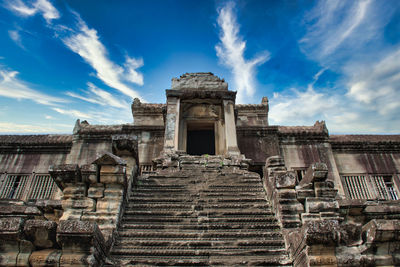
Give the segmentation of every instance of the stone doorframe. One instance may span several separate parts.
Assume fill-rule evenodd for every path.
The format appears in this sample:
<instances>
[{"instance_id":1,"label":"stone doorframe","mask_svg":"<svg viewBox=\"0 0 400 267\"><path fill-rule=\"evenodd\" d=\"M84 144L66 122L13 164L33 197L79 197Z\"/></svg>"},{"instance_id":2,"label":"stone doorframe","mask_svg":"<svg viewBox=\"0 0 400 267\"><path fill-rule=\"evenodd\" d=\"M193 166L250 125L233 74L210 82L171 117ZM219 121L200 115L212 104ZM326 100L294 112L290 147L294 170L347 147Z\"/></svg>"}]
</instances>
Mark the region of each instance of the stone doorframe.
<instances>
[{"instance_id":1,"label":"stone doorframe","mask_svg":"<svg viewBox=\"0 0 400 267\"><path fill-rule=\"evenodd\" d=\"M167 100L167 109L165 123L164 152L170 152L180 150L186 151L187 145L187 133L188 125L214 124L215 142L215 149L216 155L240 155L237 143L234 109L236 92L228 91L196 90L187 90L166 90Z\"/></svg>"}]
</instances>

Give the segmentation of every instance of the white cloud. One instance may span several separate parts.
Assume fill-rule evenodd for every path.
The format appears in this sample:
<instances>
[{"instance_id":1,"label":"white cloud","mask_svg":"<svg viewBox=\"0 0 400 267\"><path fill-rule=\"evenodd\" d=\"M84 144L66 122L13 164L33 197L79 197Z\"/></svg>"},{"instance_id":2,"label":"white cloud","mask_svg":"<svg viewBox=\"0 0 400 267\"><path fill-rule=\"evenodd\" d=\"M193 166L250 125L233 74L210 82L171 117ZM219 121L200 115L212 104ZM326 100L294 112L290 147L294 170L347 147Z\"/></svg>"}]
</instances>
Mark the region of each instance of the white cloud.
<instances>
[{"instance_id":1,"label":"white cloud","mask_svg":"<svg viewBox=\"0 0 400 267\"><path fill-rule=\"evenodd\" d=\"M67 132L71 132L71 125L67 126L68 125L55 125L33 124L23 124L8 122L0 122L0 133L5 134L25 133L23 134L32 133L46 133Z\"/></svg>"},{"instance_id":2,"label":"white cloud","mask_svg":"<svg viewBox=\"0 0 400 267\"><path fill-rule=\"evenodd\" d=\"M117 99L114 97L108 92L99 88L93 84L89 82L87 83L88 87L88 91L86 91L86 96L84 96L77 94L73 92L67 92L66 94L72 97L80 99L91 103L98 104L104 106L109 106L119 108L126 108L130 105L125 101L120 99Z\"/></svg>"},{"instance_id":3,"label":"white cloud","mask_svg":"<svg viewBox=\"0 0 400 267\"><path fill-rule=\"evenodd\" d=\"M383 60L369 69L365 70L364 76L360 75L355 77L354 80L350 86L351 90L346 94L342 94L333 90L324 89L322 93L320 88L313 88L316 82L325 69L323 69L317 73L305 91L292 89L288 92L276 93L270 101L269 119L271 124L286 125L311 125L317 120L325 120L330 131L334 133L398 133L399 129L400 121L398 114L400 114L400 59L399 61L400 51Z\"/></svg>"},{"instance_id":4,"label":"white cloud","mask_svg":"<svg viewBox=\"0 0 400 267\"><path fill-rule=\"evenodd\" d=\"M49 115L45 115L45 119L50 120L51 120L55 118Z\"/></svg>"},{"instance_id":5,"label":"white cloud","mask_svg":"<svg viewBox=\"0 0 400 267\"><path fill-rule=\"evenodd\" d=\"M17 30L9 30L8 33L10 38L20 47L24 49L24 46L22 44L21 36L19 31Z\"/></svg>"},{"instance_id":6,"label":"white cloud","mask_svg":"<svg viewBox=\"0 0 400 267\"><path fill-rule=\"evenodd\" d=\"M60 18L60 15L58 11L49 1L45 0L38 0L30 5L31 6L26 5L23 1L19 0L13 0L8 4L8 8L18 14L27 17L32 16L38 13L40 13L47 22L48 23L52 22L51 21L51 20Z\"/></svg>"},{"instance_id":7,"label":"white cloud","mask_svg":"<svg viewBox=\"0 0 400 267\"><path fill-rule=\"evenodd\" d=\"M53 110L59 113L64 115L68 115L75 118L79 118L88 119L93 118L92 115L77 110L69 109L69 110L58 108L53 108Z\"/></svg>"},{"instance_id":8,"label":"white cloud","mask_svg":"<svg viewBox=\"0 0 400 267\"><path fill-rule=\"evenodd\" d=\"M90 124L123 124L132 117L131 111L128 105L125 109L117 108L113 108L108 106L101 109L90 109L86 112L82 112L78 110L72 109L53 108L53 110L61 114L66 115L72 118L77 119L77 118L90 120Z\"/></svg>"},{"instance_id":9,"label":"white cloud","mask_svg":"<svg viewBox=\"0 0 400 267\"><path fill-rule=\"evenodd\" d=\"M334 108L338 104L337 99L315 91L311 86L305 92L294 89L288 94L277 94L276 92L270 102L269 118L276 124L281 124L283 123L291 125L308 124L311 122L321 118L325 112Z\"/></svg>"},{"instance_id":10,"label":"white cloud","mask_svg":"<svg viewBox=\"0 0 400 267\"><path fill-rule=\"evenodd\" d=\"M231 69L234 76L235 85L238 92L238 102L243 102L246 97L252 97L255 91L254 84L255 67L266 62L269 58L269 54L267 51L263 51L260 55L250 60L245 59L244 55L246 44L239 35L239 27L233 10L234 6L234 2L229 2L219 10L218 24L221 29L220 36L220 42L215 48L218 56L222 64L223 64Z\"/></svg>"},{"instance_id":11,"label":"white cloud","mask_svg":"<svg viewBox=\"0 0 400 267\"><path fill-rule=\"evenodd\" d=\"M353 74L352 81L348 84L349 88L348 95L354 99L364 104L369 109L376 110L380 115L400 114L400 49L399 49L389 54L384 58L375 64L367 66L361 71L358 73Z\"/></svg>"},{"instance_id":12,"label":"white cloud","mask_svg":"<svg viewBox=\"0 0 400 267\"><path fill-rule=\"evenodd\" d=\"M137 72L136 70L144 65L143 60L142 58L137 59L128 57L126 57L126 61L124 65L125 67L125 72L124 77L126 80L139 85L143 85L143 76L142 74Z\"/></svg>"},{"instance_id":13,"label":"white cloud","mask_svg":"<svg viewBox=\"0 0 400 267\"><path fill-rule=\"evenodd\" d=\"M24 82L20 80L16 77L18 73L17 71L11 71L0 68L0 96L2 96L17 99L28 99L40 104L48 105L53 106L59 103L63 103L68 102L63 99L47 95L36 90L32 89Z\"/></svg>"},{"instance_id":14,"label":"white cloud","mask_svg":"<svg viewBox=\"0 0 400 267\"><path fill-rule=\"evenodd\" d=\"M311 11L306 18L306 21L310 23L310 25L307 30L307 34L300 40L300 47L304 49L306 53L310 54L320 60L324 59L333 53L345 42L349 39L357 38L357 44L362 40L370 38L375 35L370 31L375 31L377 28L364 27L360 29L361 24L366 20L371 2L370 0L349 1L329 0L321 1L317 1L317 5ZM362 30L364 34L360 36L356 33L356 30Z\"/></svg>"},{"instance_id":15,"label":"white cloud","mask_svg":"<svg viewBox=\"0 0 400 267\"><path fill-rule=\"evenodd\" d=\"M143 75L135 70L143 65L143 60L139 59L135 59L127 57L125 64L125 69L111 61L108 57L106 49L99 39L96 29L89 29L83 20L79 19L79 31L70 36L63 39L64 44L70 49L81 56L96 72L96 76L107 85L118 90L124 94L133 98L138 97L140 98L139 94L122 81L125 80L135 83L139 85L143 85Z\"/></svg>"}]
</instances>

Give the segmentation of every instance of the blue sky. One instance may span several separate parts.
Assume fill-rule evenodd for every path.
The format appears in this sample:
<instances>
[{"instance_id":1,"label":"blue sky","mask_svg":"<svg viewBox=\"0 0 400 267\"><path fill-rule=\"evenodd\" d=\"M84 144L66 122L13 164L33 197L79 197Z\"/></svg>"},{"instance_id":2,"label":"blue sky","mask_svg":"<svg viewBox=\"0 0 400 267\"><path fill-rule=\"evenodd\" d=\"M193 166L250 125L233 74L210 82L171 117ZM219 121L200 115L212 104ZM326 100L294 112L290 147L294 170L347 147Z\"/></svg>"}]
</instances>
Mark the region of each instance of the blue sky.
<instances>
[{"instance_id":1,"label":"blue sky","mask_svg":"<svg viewBox=\"0 0 400 267\"><path fill-rule=\"evenodd\" d=\"M147 102L165 103L165 89L169 88L171 79L187 72L212 72L227 81L231 90L238 91L237 103L260 103L262 96L268 96L270 106L269 121L271 125L313 125L316 120L325 120L331 133L400 133L400 0L322 1L205 1L174 1L170 0L148 1L14 0L0 2L0 133L71 133L76 119L86 120L92 124L109 124L132 123L130 104L135 96Z\"/></svg>"}]
</instances>

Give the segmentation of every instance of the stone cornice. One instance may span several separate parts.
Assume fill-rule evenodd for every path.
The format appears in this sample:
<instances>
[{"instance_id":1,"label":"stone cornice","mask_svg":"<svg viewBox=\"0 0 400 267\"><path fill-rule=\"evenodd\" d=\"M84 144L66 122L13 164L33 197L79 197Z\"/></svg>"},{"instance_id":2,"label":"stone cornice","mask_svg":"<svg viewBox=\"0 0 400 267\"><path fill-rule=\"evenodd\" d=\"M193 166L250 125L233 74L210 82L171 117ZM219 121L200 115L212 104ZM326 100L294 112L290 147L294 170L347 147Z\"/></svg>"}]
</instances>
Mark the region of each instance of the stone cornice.
<instances>
[{"instance_id":1,"label":"stone cornice","mask_svg":"<svg viewBox=\"0 0 400 267\"><path fill-rule=\"evenodd\" d=\"M69 153L72 145L72 135L4 135L0 137L0 153L9 153L13 154L18 153Z\"/></svg>"},{"instance_id":2,"label":"stone cornice","mask_svg":"<svg viewBox=\"0 0 400 267\"><path fill-rule=\"evenodd\" d=\"M337 151L358 152L378 153L385 152L400 152L400 135L333 135L328 138L333 150Z\"/></svg>"},{"instance_id":3,"label":"stone cornice","mask_svg":"<svg viewBox=\"0 0 400 267\"><path fill-rule=\"evenodd\" d=\"M248 126L240 127L242 126L238 126L236 127L237 131L237 135L240 136L256 136L260 137L272 135L277 135L278 133L278 126L264 126L266 127L258 126Z\"/></svg>"},{"instance_id":4,"label":"stone cornice","mask_svg":"<svg viewBox=\"0 0 400 267\"><path fill-rule=\"evenodd\" d=\"M236 96L236 92L234 91L224 91L202 90L191 90L187 89L177 90L167 89L166 92L166 96L169 97L177 97L183 100L186 99L192 99L196 98L203 99L213 99L230 100L235 101Z\"/></svg>"},{"instance_id":5,"label":"stone cornice","mask_svg":"<svg viewBox=\"0 0 400 267\"><path fill-rule=\"evenodd\" d=\"M236 103L235 108L239 113L242 112L249 112L266 113L267 115L268 111L268 105L264 104L237 104Z\"/></svg>"}]
</instances>

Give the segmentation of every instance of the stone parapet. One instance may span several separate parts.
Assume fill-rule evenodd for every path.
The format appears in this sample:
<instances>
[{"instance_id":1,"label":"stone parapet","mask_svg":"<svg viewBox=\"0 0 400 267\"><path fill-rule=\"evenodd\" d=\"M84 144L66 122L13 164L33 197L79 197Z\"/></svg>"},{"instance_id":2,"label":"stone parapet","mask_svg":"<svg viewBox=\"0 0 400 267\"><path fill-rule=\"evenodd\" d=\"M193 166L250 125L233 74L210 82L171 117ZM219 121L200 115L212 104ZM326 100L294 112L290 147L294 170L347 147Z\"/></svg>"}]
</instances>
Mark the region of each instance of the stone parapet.
<instances>
[{"instance_id":1,"label":"stone parapet","mask_svg":"<svg viewBox=\"0 0 400 267\"><path fill-rule=\"evenodd\" d=\"M308 169L302 180L297 182L293 173L286 170L283 159L278 156L267 158L266 166L264 170L265 186L268 197L271 201L277 217L283 228L283 235L294 266L398 266L400 261L400 215L399 201L377 201L337 199L337 191L334 182L327 179L328 169L324 163L314 163ZM299 215L301 220L297 219L297 224L290 223L289 218L293 220L293 214Z\"/></svg>"},{"instance_id":2,"label":"stone parapet","mask_svg":"<svg viewBox=\"0 0 400 267\"><path fill-rule=\"evenodd\" d=\"M102 266L106 257L106 250L104 238L96 223L84 221L68 220L60 222L57 229L57 240L62 249L62 254L60 258L60 266Z\"/></svg>"},{"instance_id":3,"label":"stone parapet","mask_svg":"<svg viewBox=\"0 0 400 267\"><path fill-rule=\"evenodd\" d=\"M267 197L271 202L277 217L280 223L283 228L292 228L299 227L301 223L300 218L300 214L305 210L302 204L298 201L295 188L296 184L296 178L294 172L288 172L285 166L283 158L279 156L272 156L267 159L264 171L264 187L267 193Z\"/></svg>"}]
</instances>

